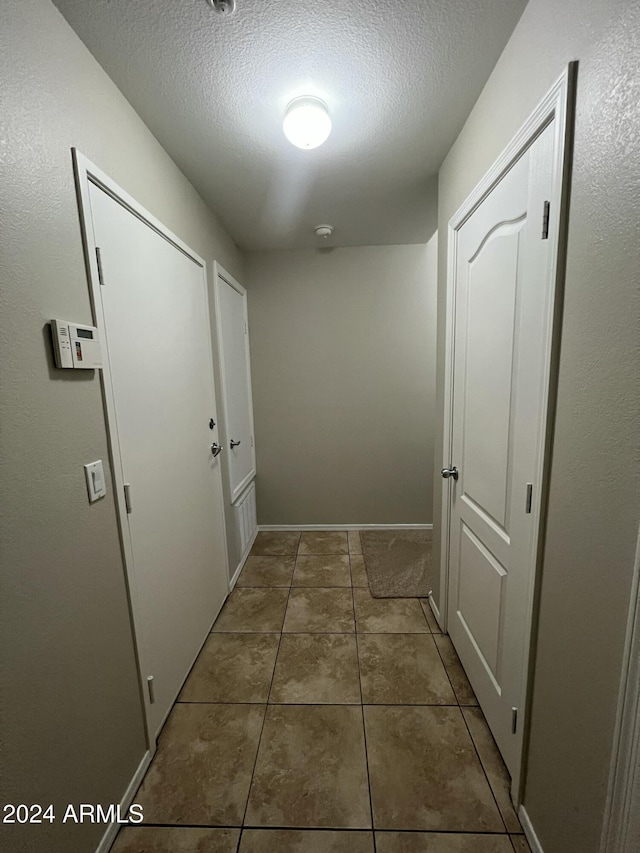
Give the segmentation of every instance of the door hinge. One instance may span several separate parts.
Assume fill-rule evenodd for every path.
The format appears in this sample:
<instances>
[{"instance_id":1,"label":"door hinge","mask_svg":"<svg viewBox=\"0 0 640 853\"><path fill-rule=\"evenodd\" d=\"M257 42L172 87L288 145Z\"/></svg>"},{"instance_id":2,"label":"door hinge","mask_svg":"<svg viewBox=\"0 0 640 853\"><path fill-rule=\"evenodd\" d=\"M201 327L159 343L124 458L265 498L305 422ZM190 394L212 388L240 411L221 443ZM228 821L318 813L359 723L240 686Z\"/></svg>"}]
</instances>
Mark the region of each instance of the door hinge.
<instances>
[{"instance_id":1,"label":"door hinge","mask_svg":"<svg viewBox=\"0 0 640 853\"><path fill-rule=\"evenodd\" d=\"M131 488L130 484L124 484L124 495L126 510L127 514L131 514L132 510L131 495Z\"/></svg>"},{"instance_id":2,"label":"door hinge","mask_svg":"<svg viewBox=\"0 0 640 853\"><path fill-rule=\"evenodd\" d=\"M251 447L255 446L254 445L254 438L252 434L250 438L251 442Z\"/></svg>"},{"instance_id":3,"label":"door hinge","mask_svg":"<svg viewBox=\"0 0 640 853\"><path fill-rule=\"evenodd\" d=\"M249 334L248 333L248 327L246 321L244 325L245 331L245 335Z\"/></svg>"},{"instance_id":4,"label":"door hinge","mask_svg":"<svg viewBox=\"0 0 640 853\"><path fill-rule=\"evenodd\" d=\"M533 483L526 483L526 490L525 513L530 514L532 510L532 499Z\"/></svg>"},{"instance_id":5,"label":"door hinge","mask_svg":"<svg viewBox=\"0 0 640 853\"><path fill-rule=\"evenodd\" d=\"M512 733L515 734L517 730L517 726L518 710L516 707L512 707Z\"/></svg>"},{"instance_id":6,"label":"door hinge","mask_svg":"<svg viewBox=\"0 0 640 853\"><path fill-rule=\"evenodd\" d=\"M149 699L150 705L155 703L154 677L155 676L147 676L147 683Z\"/></svg>"},{"instance_id":7,"label":"door hinge","mask_svg":"<svg viewBox=\"0 0 640 853\"><path fill-rule=\"evenodd\" d=\"M543 208L542 237L543 241L544 240L548 239L549 235L550 203L549 201L545 201Z\"/></svg>"},{"instance_id":8,"label":"door hinge","mask_svg":"<svg viewBox=\"0 0 640 853\"><path fill-rule=\"evenodd\" d=\"M99 282L101 286L105 285L101 252L100 248L96 246L95 253L96 251L96 256Z\"/></svg>"}]
</instances>

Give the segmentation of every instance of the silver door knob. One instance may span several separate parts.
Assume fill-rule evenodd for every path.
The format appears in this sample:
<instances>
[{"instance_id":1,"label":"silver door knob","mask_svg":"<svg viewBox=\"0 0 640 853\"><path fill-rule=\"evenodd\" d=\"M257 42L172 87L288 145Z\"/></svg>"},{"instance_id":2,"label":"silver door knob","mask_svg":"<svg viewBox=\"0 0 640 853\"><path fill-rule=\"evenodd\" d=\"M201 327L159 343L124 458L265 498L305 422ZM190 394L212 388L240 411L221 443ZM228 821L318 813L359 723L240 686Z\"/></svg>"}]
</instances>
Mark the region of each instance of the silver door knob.
<instances>
[{"instance_id":1,"label":"silver door knob","mask_svg":"<svg viewBox=\"0 0 640 853\"><path fill-rule=\"evenodd\" d=\"M232 439L230 441L230 448L232 449L235 447L240 445L241 444L241 440L237 441L237 442Z\"/></svg>"},{"instance_id":2,"label":"silver door knob","mask_svg":"<svg viewBox=\"0 0 640 853\"><path fill-rule=\"evenodd\" d=\"M450 468L441 468L441 476L445 479L453 478L457 482L459 475L458 469L454 466Z\"/></svg>"},{"instance_id":3,"label":"silver door knob","mask_svg":"<svg viewBox=\"0 0 640 853\"><path fill-rule=\"evenodd\" d=\"M215 442L211 444L211 451L214 458L218 456L222 451L223 450L223 446L218 444Z\"/></svg>"}]
</instances>

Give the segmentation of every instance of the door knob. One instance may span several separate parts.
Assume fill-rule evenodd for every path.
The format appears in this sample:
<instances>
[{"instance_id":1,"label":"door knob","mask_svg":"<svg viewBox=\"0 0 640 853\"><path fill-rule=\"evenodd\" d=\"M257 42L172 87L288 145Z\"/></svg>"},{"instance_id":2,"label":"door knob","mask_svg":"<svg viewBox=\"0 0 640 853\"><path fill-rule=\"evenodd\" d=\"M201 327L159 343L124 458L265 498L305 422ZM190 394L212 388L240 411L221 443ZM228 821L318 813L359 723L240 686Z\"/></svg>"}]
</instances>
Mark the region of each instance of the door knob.
<instances>
[{"instance_id":1,"label":"door knob","mask_svg":"<svg viewBox=\"0 0 640 853\"><path fill-rule=\"evenodd\" d=\"M218 444L215 442L211 444L211 451L214 458L218 456L222 451L223 450L223 446Z\"/></svg>"},{"instance_id":2,"label":"door knob","mask_svg":"<svg viewBox=\"0 0 640 853\"><path fill-rule=\"evenodd\" d=\"M449 468L441 468L441 476L445 479L453 478L457 482L459 475L458 469L454 466Z\"/></svg>"},{"instance_id":3,"label":"door knob","mask_svg":"<svg viewBox=\"0 0 640 853\"><path fill-rule=\"evenodd\" d=\"M237 442L232 439L230 441L230 448L232 449L235 447L240 445L241 444L241 440L237 441Z\"/></svg>"}]
</instances>

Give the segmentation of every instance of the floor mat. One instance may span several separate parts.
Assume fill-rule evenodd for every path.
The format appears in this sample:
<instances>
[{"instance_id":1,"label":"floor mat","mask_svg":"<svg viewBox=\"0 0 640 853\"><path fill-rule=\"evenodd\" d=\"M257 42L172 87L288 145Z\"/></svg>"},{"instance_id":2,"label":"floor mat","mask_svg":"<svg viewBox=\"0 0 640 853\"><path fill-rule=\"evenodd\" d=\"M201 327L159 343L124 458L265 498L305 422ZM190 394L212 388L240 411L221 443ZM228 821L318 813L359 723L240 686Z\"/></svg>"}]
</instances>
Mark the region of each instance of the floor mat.
<instances>
[{"instance_id":1,"label":"floor mat","mask_svg":"<svg viewBox=\"0 0 640 853\"><path fill-rule=\"evenodd\" d=\"M375 530L373 531L361 531L362 548L372 596L377 598L412 597L427 597L432 588L432 530Z\"/></svg>"}]
</instances>

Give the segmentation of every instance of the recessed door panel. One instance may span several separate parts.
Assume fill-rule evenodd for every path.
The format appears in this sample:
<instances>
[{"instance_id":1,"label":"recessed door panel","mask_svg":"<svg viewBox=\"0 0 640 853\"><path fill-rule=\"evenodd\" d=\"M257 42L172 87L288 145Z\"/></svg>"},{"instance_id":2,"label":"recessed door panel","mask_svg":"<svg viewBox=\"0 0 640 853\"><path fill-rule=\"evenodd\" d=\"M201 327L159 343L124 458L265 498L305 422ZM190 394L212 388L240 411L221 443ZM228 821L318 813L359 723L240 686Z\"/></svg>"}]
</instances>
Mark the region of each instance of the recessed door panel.
<instances>
[{"instance_id":1,"label":"recessed door panel","mask_svg":"<svg viewBox=\"0 0 640 853\"><path fill-rule=\"evenodd\" d=\"M499 660L504 584L507 574L506 570L466 525L461 524L460 560L460 576L458 590L458 614L464 623L481 659L494 680L497 692L500 692L500 681Z\"/></svg>"},{"instance_id":2,"label":"recessed door panel","mask_svg":"<svg viewBox=\"0 0 640 853\"><path fill-rule=\"evenodd\" d=\"M526 219L522 218L516 223L499 223L467 263L466 369L462 417L464 434L462 461L465 493L506 531L507 527L507 500L510 447L510 426L518 254L520 233Z\"/></svg>"}]
</instances>

